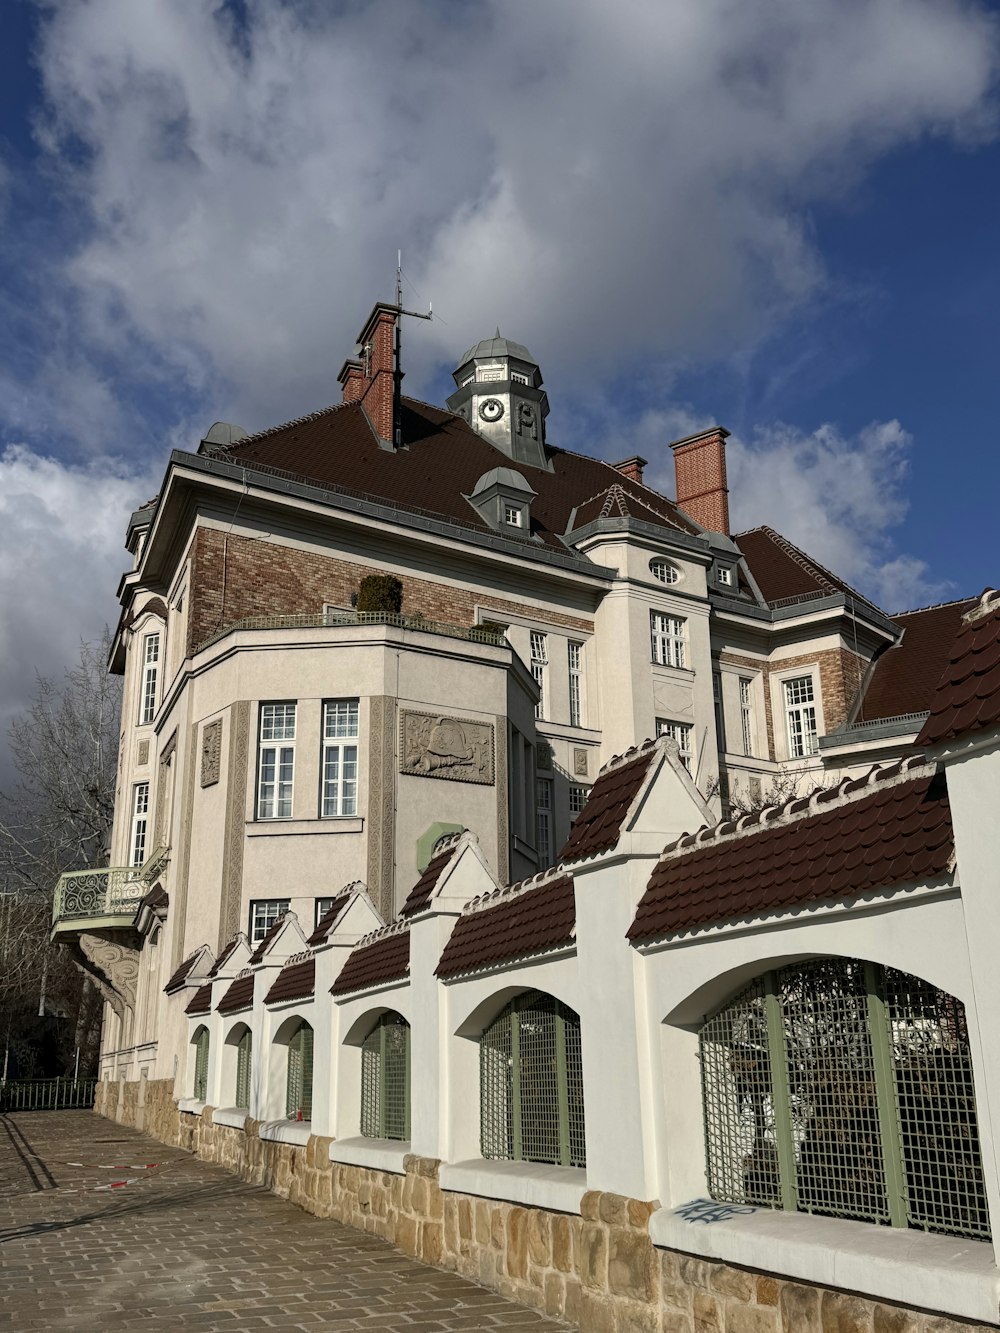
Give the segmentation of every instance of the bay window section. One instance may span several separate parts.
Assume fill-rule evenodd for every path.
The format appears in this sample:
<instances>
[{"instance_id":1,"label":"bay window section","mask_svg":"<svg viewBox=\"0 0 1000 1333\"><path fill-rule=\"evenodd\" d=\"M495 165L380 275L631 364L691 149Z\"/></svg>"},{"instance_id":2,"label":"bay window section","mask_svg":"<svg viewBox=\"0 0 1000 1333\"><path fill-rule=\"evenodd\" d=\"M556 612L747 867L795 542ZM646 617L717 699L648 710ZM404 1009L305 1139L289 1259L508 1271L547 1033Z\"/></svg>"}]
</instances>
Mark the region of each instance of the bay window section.
<instances>
[{"instance_id":1,"label":"bay window section","mask_svg":"<svg viewBox=\"0 0 1000 1333\"><path fill-rule=\"evenodd\" d=\"M324 703L323 728L323 774L322 817L352 816L357 814L358 750L357 740L359 733L359 700L332 700Z\"/></svg>"},{"instance_id":2,"label":"bay window section","mask_svg":"<svg viewBox=\"0 0 1000 1333\"><path fill-rule=\"evenodd\" d=\"M271 703L262 705L260 718L257 819L291 818L294 765L294 748L296 717L296 703Z\"/></svg>"}]
</instances>

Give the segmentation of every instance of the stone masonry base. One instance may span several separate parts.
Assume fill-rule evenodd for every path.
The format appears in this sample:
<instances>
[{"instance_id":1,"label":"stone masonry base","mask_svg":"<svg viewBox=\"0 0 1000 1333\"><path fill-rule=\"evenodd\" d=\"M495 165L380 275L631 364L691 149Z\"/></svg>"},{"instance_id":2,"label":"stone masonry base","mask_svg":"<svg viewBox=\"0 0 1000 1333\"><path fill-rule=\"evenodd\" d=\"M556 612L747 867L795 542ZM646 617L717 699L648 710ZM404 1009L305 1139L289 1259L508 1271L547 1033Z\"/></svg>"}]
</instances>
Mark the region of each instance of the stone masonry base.
<instances>
[{"instance_id":1,"label":"stone masonry base","mask_svg":"<svg viewBox=\"0 0 1000 1333\"><path fill-rule=\"evenodd\" d=\"M243 1130L215 1124L213 1107L197 1115L180 1112L174 1103L172 1079L135 1084L101 1083L94 1110L264 1185L308 1211L378 1235L423 1262L461 1273L516 1301L578 1324L587 1333L962 1333L991 1326L950 1319L654 1247L648 1234L648 1218L657 1205L607 1193L587 1193L579 1217L444 1191L439 1186L437 1160L406 1156L404 1175L329 1162L330 1139L314 1136L302 1147L260 1140L257 1122L248 1119Z\"/></svg>"}]
</instances>

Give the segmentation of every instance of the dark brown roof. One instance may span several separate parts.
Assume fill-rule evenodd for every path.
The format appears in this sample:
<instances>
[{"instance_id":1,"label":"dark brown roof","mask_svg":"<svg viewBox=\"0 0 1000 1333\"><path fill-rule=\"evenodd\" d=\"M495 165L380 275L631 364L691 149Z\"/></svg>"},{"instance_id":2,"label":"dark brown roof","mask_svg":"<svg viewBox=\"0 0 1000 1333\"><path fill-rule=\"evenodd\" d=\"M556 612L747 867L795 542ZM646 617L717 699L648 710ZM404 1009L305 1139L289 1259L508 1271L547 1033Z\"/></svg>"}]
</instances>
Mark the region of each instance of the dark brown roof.
<instances>
[{"instance_id":1,"label":"dark brown roof","mask_svg":"<svg viewBox=\"0 0 1000 1333\"><path fill-rule=\"evenodd\" d=\"M542 952L572 942L576 923L575 897L572 876L564 875L537 885L517 886L515 890L500 890L495 905L490 904L493 896L479 901L457 920L436 969L436 976L447 977Z\"/></svg>"},{"instance_id":2,"label":"dark brown roof","mask_svg":"<svg viewBox=\"0 0 1000 1333\"><path fill-rule=\"evenodd\" d=\"M240 942L240 936L237 934L225 947L208 974L210 978L216 977L222 968L227 962L237 948Z\"/></svg>"},{"instance_id":3,"label":"dark brown roof","mask_svg":"<svg viewBox=\"0 0 1000 1333\"><path fill-rule=\"evenodd\" d=\"M310 958L285 967L280 971L265 998L265 1005L283 1001L313 996L315 985L315 958Z\"/></svg>"},{"instance_id":4,"label":"dark brown roof","mask_svg":"<svg viewBox=\"0 0 1000 1333\"><path fill-rule=\"evenodd\" d=\"M170 994L179 989L183 986L189 974L202 951L199 949L183 961L167 982L164 988L165 993Z\"/></svg>"},{"instance_id":5,"label":"dark brown roof","mask_svg":"<svg viewBox=\"0 0 1000 1333\"><path fill-rule=\"evenodd\" d=\"M425 870L411 890L399 914L404 917L410 916L418 912L427 905L441 875L455 854L456 847L454 842L432 858Z\"/></svg>"},{"instance_id":6,"label":"dark brown roof","mask_svg":"<svg viewBox=\"0 0 1000 1333\"><path fill-rule=\"evenodd\" d=\"M917 745L934 745L963 734L1000 724L1000 592L988 588L980 599L980 608L961 623L930 705L930 714L917 740Z\"/></svg>"},{"instance_id":7,"label":"dark brown roof","mask_svg":"<svg viewBox=\"0 0 1000 1333\"><path fill-rule=\"evenodd\" d=\"M288 914L285 913L274 922L260 942L249 960L251 965L261 962L271 943L280 930Z\"/></svg>"},{"instance_id":8,"label":"dark brown roof","mask_svg":"<svg viewBox=\"0 0 1000 1333\"><path fill-rule=\"evenodd\" d=\"M875 662L856 721L872 721L927 711L947 661L949 652L961 625L962 615L977 604L974 598L893 615L893 619L904 631L901 643L887 649Z\"/></svg>"},{"instance_id":9,"label":"dark brown roof","mask_svg":"<svg viewBox=\"0 0 1000 1333\"><path fill-rule=\"evenodd\" d=\"M254 983L255 977L251 975L235 978L216 1006L218 1012L229 1013L250 1007L253 1003Z\"/></svg>"},{"instance_id":10,"label":"dark brown roof","mask_svg":"<svg viewBox=\"0 0 1000 1333\"><path fill-rule=\"evenodd\" d=\"M428 512L468 528L490 531L485 521L466 500L480 478L498 466L510 466L511 459L454 414L411 399L403 399L402 432L407 448L393 452L380 446L359 404L342 404L254 435L224 450L225 457L237 463L258 464L357 495L387 500L397 508ZM637 482L626 480L610 463L559 449L548 449L552 472L520 464L537 494L531 505L531 532L549 546L565 553L565 546L560 540L575 506L617 484L649 510L643 516L692 534L698 530L673 502Z\"/></svg>"},{"instance_id":11,"label":"dark brown roof","mask_svg":"<svg viewBox=\"0 0 1000 1333\"><path fill-rule=\"evenodd\" d=\"M672 515L660 508L651 503L648 496L645 500L635 493L627 491L618 481L605 490L581 502L572 517L572 530L577 530L596 520L607 518L632 518L662 526L671 526L689 532L695 530L678 513Z\"/></svg>"},{"instance_id":12,"label":"dark brown roof","mask_svg":"<svg viewBox=\"0 0 1000 1333\"><path fill-rule=\"evenodd\" d=\"M667 849L652 874L628 935L634 943L721 921L753 917L775 909L859 895L945 874L953 851L953 834L945 781L918 758L843 783L812 798L794 800L781 809L686 836Z\"/></svg>"},{"instance_id":13,"label":"dark brown roof","mask_svg":"<svg viewBox=\"0 0 1000 1333\"><path fill-rule=\"evenodd\" d=\"M208 983L200 987L196 992L186 1008L186 1015L200 1015L209 1013L211 1009L212 985Z\"/></svg>"},{"instance_id":14,"label":"dark brown roof","mask_svg":"<svg viewBox=\"0 0 1000 1333\"><path fill-rule=\"evenodd\" d=\"M654 744L647 742L643 747L626 752L622 759L629 759L624 764L614 760L600 773L591 790L585 805L573 824L569 838L559 854L558 861L569 861L596 854L614 847L620 835L623 821L645 778L655 751Z\"/></svg>"},{"instance_id":15,"label":"dark brown roof","mask_svg":"<svg viewBox=\"0 0 1000 1333\"><path fill-rule=\"evenodd\" d=\"M139 904L139 909L146 908L153 910L162 909L166 910L169 905L169 896L159 883L143 896Z\"/></svg>"},{"instance_id":16,"label":"dark brown roof","mask_svg":"<svg viewBox=\"0 0 1000 1333\"><path fill-rule=\"evenodd\" d=\"M352 895L349 891L345 891L336 897L327 911L318 921L315 929L306 942L312 947L324 942L337 919L350 900Z\"/></svg>"},{"instance_id":17,"label":"dark brown roof","mask_svg":"<svg viewBox=\"0 0 1000 1333\"><path fill-rule=\"evenodd\" d=\"M766 602L772 603L799 596L843 594L882 613L872 602L770 527L764 526L732 536L733 540L741 552Z\"/></svg>"},{"instance_id":18,"label":"dark brown roof","mask_svg":"<svg viewBox=\"0 0 1000 1333\"><path fill-rule=\"evenodd\" d=\"M363 941L352 950L343 969L331 988L331 994L339 995L404 978L409 972L410 939L408 930L397 930L390 934L382 935L368 943Z\"/></svg>"}]
</instances>

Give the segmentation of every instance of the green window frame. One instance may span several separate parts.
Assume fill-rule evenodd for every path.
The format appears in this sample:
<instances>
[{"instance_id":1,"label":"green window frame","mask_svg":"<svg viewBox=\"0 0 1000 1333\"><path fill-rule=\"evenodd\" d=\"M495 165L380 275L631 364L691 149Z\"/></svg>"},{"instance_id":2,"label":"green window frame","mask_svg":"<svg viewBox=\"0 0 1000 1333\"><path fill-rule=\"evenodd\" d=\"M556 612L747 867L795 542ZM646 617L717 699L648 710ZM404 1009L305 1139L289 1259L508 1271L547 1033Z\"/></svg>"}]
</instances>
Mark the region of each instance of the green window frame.
<instances>
[{"instance_id":1,"label":"green window frame","mask_svg":"<svg viewBox=\"0 0 1000 1333\"><path fill-rule=\"evenodd\" d=\"M708 1018L699 1035L709 1193L716 1199L981 1239L991 1238L978 1129L973 1073L964 1005L957 999L918 978L872 962L823 957L766 973Z\"/></svg>"},{"instance_id":2,"label":"green window frame","mask_svg":"<svg viewBox=\"0 0 1000 1333\"><path fill-rule=\"evenodd\" d=\"M236 1078L235 1105L237 1109L249 1111L250 1105L251 1073L252 1067L252 1050L253 1034L249 1028L245 1028L238 1041L236 1055Z\"/></svg>"},{"instance_id":3,"label":"green window frame","mask_svg":"<svg viewBox=\"0 0 1000 1333\"><path fill-rule=\"evenodd\" d=\"M366 1137L408 1141L410 1137L410 1024L399 1014L391 1010L381 1015L362 1044L361 1109L361 1134Z\"/></svg>"},{"instance_id":4,"label":"green window frame","mask_svg":"<svg viewBox=\"0 0 1000 1333\"><path fill-rule=\"evenodd\" d=\"M207 1100L209 1052L210 1035L207 1027L201 1025L194 1035L195 1061L193 1095L195 1099L203 1102Z\"/></svg>"},{"instance_id":5,"label":"green window frame","mask_svg":"<svg viewBox=\"0 0 1000 1333\"><path fill-rule=\"evenodd\" d=\"M312 1112L313 1050L314 1031L308 1023L302 1020L288 1041L286 1088L286 1117L295 1120L310 1121Z\"/></svg>"},{"instance_id":6,"label":"green window frame","mask_svg":"<svg viewBox=\"0 0 1000 1333\"><path fill-rule=\"evenodd\" d=\"M480 1091L481 1151L484 1158L527 1161L577 1167L586 1166L586 1150L580 1021L576 1012L549 994L532 990L512 999L483 1033L480 1043Z\"/></svg>"}]
</instances>

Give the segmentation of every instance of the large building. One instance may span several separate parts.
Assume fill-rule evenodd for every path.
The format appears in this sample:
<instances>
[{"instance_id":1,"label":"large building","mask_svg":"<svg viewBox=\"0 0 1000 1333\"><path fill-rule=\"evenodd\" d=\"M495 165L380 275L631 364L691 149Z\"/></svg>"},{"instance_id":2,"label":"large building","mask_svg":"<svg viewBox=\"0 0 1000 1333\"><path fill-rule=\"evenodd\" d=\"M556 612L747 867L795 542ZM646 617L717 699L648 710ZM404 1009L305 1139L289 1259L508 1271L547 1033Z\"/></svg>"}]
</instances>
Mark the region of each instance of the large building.
<instances>
[{"instance_id":1,"label":"large building","mask_svg":"<svg viewBox=\"0 0 1000 1333\"><path fill-rule=\"evenodd\" d=\"M793 797L791 811L847 821L870 769L912 756L971 600L891 616L768 527L732 534L728 514L725 429L712 428L675 442L676 499L652 491L642 480L645 460L604 462L548 441L540 366L524 347L497 335L469 348L444 409L402 396L395 362L397 307L377 304L341 372L342 403L254 434L217 422L195 451L173 451L157 498L131 515L111 667L125 678L117 799L109 866L62 876L53 930L100 985L107 1000L101 1068L105 1109L162 1128L170 1112L296 1147L331 1137L330 1162L402 1172L402 1157L377 1144L410 1143L409 1023L445 1010L441 994L474 976L477 1004L465 1006L466 1036L497 989L478 975L540 952L589 951L591 1001L579 981L548 990L522 965L506 982L507 1042L520 1022L515 993L546 993L562 1098L549 1136L556 1147L511 1154L572 1173L536 1194L467 1162L492 1157L483 1120L442 1105L445 1073L422 1095L411 1151L421 1159L452 1162L451 1189L579 1213L584 1189L649 1200L664 1193L643 1118L649 1070L618 1061L625 1108L587 1106L587 1140L611 1141L616 1118L647 1147L591 1156L582 1183L583 1087L566 1083L567 1034L584 1010L624 1004L636 1026L641 948L669 933L740 914L711 906L672 917L671 859L663 845L702 825L726 825L730 860L743 854L731 832L760 819L759 810ZM390 1115L363 1095L406 1029L405 1095ZM668 973L660 953L648 982L694 1022L695 953ZM782 882L781 858L756 866L757 910L796 910L811 896L804 888L784 895L759 886ZM389 575L403 588L400 610L367 610L363 580ZM892 884L948 872L948 858L886 862ZM745 1167L707 1163L716 1180L743 1169L743 1185L713 1198L774 1201L760 1180L748 1194ZM416 1036L413 1069L440 1071L438 1036ZM487 1096L472 1042L459 1043L454 1066ZM909 840L931 836L909 808L888 805L874 819L909 819ZM592 1074L614 1046L586 1035ZM886 791L933 773L890 768ZM960 1234L982 1238L983 1192L974 1193L980 1221ZM779 1171L758 1144L755 1173ZM620 873L621 899L596 887ZM874 1005L886 979L865 974ZM407 999L372 1001L372 994L407 989ZM698 1166L676 1176L697 1193ZM771 944L772 980L786 951Z\"/></svg>"}]
</instances>

